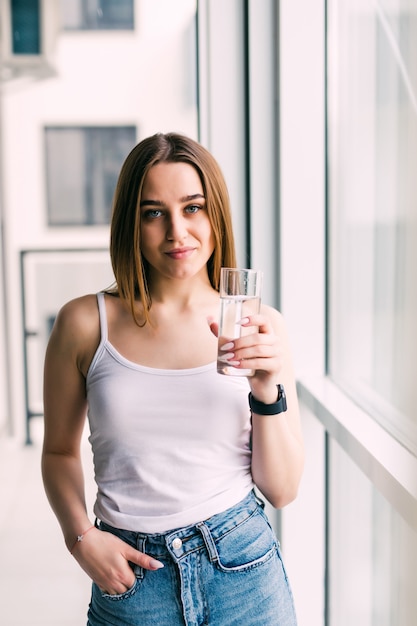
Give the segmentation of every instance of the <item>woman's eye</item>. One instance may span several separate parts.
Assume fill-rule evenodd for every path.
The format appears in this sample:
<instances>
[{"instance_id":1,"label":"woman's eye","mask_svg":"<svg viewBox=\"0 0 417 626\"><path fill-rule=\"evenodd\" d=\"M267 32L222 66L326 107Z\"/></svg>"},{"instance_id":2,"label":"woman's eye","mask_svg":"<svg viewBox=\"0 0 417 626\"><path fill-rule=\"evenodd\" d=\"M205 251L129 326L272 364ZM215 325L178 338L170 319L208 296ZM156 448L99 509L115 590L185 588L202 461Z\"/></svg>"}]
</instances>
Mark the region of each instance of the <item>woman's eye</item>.
<instances>
[{"instance_id":1,"label":"woman's eye","mask_svg":"<svg viewBox=\"0 0 417 626\"><path fill-rule=\"evenodd\" d=\"M144 217L145 219L149 219L151 220L157 218L161 216L162 212L160 209L149 209L144 212Z\"/></svg>"},{"instance_id":2,"label":"woman's eye","mask_svg":"<svg viewBox=\"0 0 417 626\"><path fill-rule=\"evenodd\" d=\"M185 210L187 213L192 214L196 213L203 208L199 205L189 205L191 206L187 206Z\"/></svg>"}]
</instances>

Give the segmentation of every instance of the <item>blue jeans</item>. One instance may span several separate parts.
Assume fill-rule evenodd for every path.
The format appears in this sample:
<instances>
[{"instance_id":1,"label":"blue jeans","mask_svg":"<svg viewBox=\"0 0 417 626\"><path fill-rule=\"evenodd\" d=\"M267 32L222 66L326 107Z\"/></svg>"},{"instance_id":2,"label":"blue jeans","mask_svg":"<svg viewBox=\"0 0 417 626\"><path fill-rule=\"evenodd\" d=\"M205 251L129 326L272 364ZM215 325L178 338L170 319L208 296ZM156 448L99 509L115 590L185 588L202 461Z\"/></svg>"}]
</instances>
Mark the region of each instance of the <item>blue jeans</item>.
<instances>
[{"instance_id":1,"label":"blue jeans","mask_svg":"<svg viewBox=\"0 0 417 626\"><path fill-rule=\"evenodd\" d=\"M252 492L237 505L198 524L161 534L146 534L115 529L100 522L100 529L113 533L132 546L164 563L164 568L153 572L135 566L136 582L131 589L120 595L105 595L93 582L92 597L88 614L88 626L297 626L292 595L280 553L279 545L262 507Z\"/></svg>"}]
</instances>

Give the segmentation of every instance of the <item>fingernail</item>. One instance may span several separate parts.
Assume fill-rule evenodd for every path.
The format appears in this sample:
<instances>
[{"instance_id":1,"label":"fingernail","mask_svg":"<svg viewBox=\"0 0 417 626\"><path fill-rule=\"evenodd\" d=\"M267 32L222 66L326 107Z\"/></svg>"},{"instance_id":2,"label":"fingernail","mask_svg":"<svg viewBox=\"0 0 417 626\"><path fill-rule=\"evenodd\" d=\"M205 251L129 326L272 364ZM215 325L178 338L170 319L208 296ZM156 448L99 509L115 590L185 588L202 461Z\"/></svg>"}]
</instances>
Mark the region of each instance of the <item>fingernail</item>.
<instances>
[{"instance_id":1,"label":"fingernail","mask_svg":"<svg viewBox=\"0 0 417 626\"><path fill-rule=\"evenodd\" d=\"M164 567L164 564L159 561L155 559L151 558L149 562L150 567L155 570L160 569Z\"/></svg>"},{"instance_id":2,"label":"fingernail","mask_svg":"<svg viewBox=\"0 0 417 626\"><path fill-rule=\"evenodd\" d=\"M242 318L238 323L242 325L246 324L250 321L248 317L244 317L246 318Z\"/></svg>"},{"instance_id":3,"label":"fingernail","mask_svg":"<svg viewBox=\"0 0 417 626\"><path fill-rule=\"evenodd\" d=\"M223 351L227 351L233 349L234 345L234 343L232 342L228 342L220 347L220 350Z\"/></svg>"}]
</instances>

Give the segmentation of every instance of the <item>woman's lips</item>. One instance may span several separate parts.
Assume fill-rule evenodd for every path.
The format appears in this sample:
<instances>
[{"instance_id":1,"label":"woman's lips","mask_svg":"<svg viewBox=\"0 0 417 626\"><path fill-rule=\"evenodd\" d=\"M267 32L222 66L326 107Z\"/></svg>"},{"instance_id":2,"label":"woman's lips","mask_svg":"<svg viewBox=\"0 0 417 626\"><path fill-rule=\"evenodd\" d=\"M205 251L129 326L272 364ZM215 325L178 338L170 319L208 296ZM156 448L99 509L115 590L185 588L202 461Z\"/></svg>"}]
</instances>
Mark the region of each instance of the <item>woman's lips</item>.
<instances>
[{"instance_id":1,"label":"woman's lips","mask_svg":"<svg viewBox=\"0 0 417 626\"><path fill-rule=\"evenodd\" d=\"M164 253L171 258L177 260L187 258L192 254L195 249L196 248L190 247L186 247L184 248L177 248L168 251Z\"/></svg>"}]
</instances>

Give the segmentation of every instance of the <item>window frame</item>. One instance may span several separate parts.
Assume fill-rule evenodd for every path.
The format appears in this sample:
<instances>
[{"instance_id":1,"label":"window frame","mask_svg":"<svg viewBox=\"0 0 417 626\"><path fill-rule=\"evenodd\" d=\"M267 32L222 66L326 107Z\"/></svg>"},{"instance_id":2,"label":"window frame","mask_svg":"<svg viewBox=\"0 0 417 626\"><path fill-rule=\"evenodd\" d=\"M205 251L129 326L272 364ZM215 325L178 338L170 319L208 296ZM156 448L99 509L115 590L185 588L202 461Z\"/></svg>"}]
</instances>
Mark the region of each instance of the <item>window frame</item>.
<instances>
[{"instance_id":1,"label":"window frame","mask_svg":"<svg viewBox=\"0 0 417 626\"><path fill-rule=\"evenodd\" d=\"M304 545L302 538L307 529L298 521L301 516L309 516L308 536L311 540L310 520L314 509L309 511L306 502L311 500L310 492L314 492L317 505L324 501L325 510L323 554L324 564L318 560L314 576L323 581L324 607L322 616L318 612L305 614L306 624L330 624L331 581L328 576L331 524L329 478L332 470L329 448L332 441L337 442L375 487L411 527L417 530L417 459L391 435L367 412L348 397L329 377L327 368L328 346L327 330L328 312L328 217L327 182L328 170L327 135L327 23L326 2L320 6L300 0L280 4L280 86L281 238L282 306L293 340L298 392L303 418L303 429L309 433L309 419L321 424L325 433L324 459L319 458L323 451L316 440L306 438L306 468L297 500L283 510L283 540L290 556L289 567L297 605L297 595L309 598L309 610L316 601L308 578L298 571L307 551L315 554L317 537L314 533L314 549ZM311 468L324 462L322 490L316 493ZM304 615L305 607L300 605L300 612Z\"/></svg>"}]
</instances>

